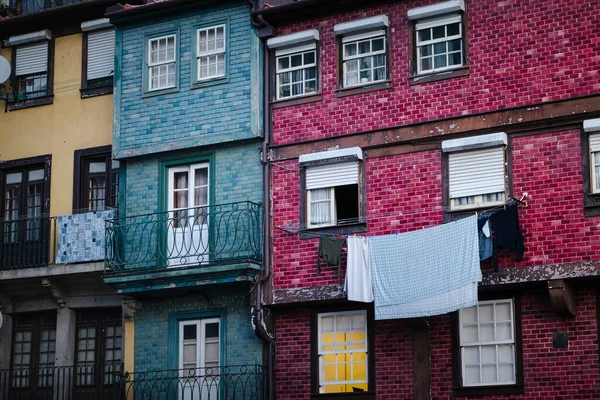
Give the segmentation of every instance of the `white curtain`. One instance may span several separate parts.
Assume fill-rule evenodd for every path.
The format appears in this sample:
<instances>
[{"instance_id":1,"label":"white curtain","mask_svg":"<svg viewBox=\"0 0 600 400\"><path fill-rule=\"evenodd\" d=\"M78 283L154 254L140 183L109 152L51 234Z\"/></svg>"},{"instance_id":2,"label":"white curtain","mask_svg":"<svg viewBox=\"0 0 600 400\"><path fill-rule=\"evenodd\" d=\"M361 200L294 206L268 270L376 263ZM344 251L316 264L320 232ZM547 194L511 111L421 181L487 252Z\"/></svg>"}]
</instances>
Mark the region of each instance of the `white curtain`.
<instances>
[{"instance_id":1,"label":"white curtain","mask_svg":"<svg viewBox=\"0 0 600 400\"><path fill-rule=\"evenodd\" d=\"M311 205L310 203L311 211L311 225L314 225L330 223L332 222L332 216L330 215L331 203L331 188L324 188L322 189L312 189L310 193L311 195Z\"/></svg>"}]
</instances>

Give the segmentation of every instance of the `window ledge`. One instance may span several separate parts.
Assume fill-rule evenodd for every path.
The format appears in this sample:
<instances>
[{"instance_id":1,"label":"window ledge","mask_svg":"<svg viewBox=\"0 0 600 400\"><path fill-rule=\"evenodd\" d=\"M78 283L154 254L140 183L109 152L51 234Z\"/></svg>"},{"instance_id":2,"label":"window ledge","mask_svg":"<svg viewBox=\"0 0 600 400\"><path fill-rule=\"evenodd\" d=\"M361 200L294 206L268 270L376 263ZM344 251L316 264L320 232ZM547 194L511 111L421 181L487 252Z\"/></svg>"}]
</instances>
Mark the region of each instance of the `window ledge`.
<instances>
[{"instance_id":1,"label":"window ledge","mask_svg":"<svg viewBox=\"0 0 600 400\"><path fill-rule=\"evenodd\" d=\"M150 91L144 91L142 95L142 98L146 98L158 96L168 94L176 93L179 91L179 87L177 86L175 87L174 87L162 89Z\"/></svg>"},{"instance_id":2,"label":"window ledge","mask_svg":"<svg viewBox=\"0 0 600 400\"><path fill-rule=\"evenodd\" d=\"M409 85L416 85L424 83L454 78L458 77L467 76L470 74L470 66L465 66L454 69L437 72L433 72L428 74L409 76Z\"/></svg>"},{"instance_id":3,"label":"window ledge","mask_svg":"<svg viewBox=\"0 0 600 400\"><path fill-rule=\"evenodd\" d=\"M83 99L93 97L109 94L113 94L113 88L112 84L108 85L96 87L84 88L80 89L81 98Z\"/></svg>"},{"instance_id":4,"label":"window ledge","mask_svg":"<svg viewBox=\"0 0 600 400\"><path fill-rule=\"evenodd\" d=\"M350 392L348 393L339 393L317 394L311 394L311 399L320 399L324 400L331 399L343 399L366 400L376 400L376 393L372 392Z\"/></svg>"},{"instance_id":5,"label":"window ledge","mask_svg":"<svg viewBox=\"0 0 600 400\"><path fill-rule=\"evenodd\" d=\"M336 93L336 97L344 97L364 93L378 90L387 89L391 88L391 80L388 80L375 83L371 83L360 86L355 86L344 88L337 89Z\"/></svg>"},{"instance_id":6,"label":"window ledge","mask_svg":"<svg viewBox=\"0 0 600 400\"><path fill-rule=\"evenodd\" d=\"M33 99L14 101L9 101L8 106L8 110L13 111L33 107L45 105L52 104L54 95L48 95L48 96L33 98Z\"/></svg>"},{"instance_id":7,"label":"window ledge","mask_svg":"<svg viewBox=\"0 0 600 400\"><path fill-rule=\"evenodd\" d=\"M223 77L213 78L200 81L195 81L191 86L192 90L201 88L211 86L229 83L229 79L228 75Z\"/></svg>"},{"instance_id":8,"label":"window ledge","mask_svg":"<svg viewBox=\"0 0 600 400\"><path fill-rule=\"evenodd\" d=\"M295 97L294 98L286 99L275 100L271 102L272 109L275 109L298 105L315 102L322 101L322 95L320 92L314 94Z\"/></svg>"},{"instance_id":9,"label":"window ledge","mask_svg":"<svg viewBox=\"0 0 600 400\"><path fill-rule=\"evenodd\" d=\"M455 397L472 396L485 396L504 395L525 394L525 388L523 384L519 384L515 385L509 385L489 386L473 387L469 387L453 388L453 394Z\"/></svg>"},{"instance_id":10,"label":"window ledge","mask_svg":"<svg viewBox=\"0 0 600 400\"><path fill-rule=\"evenodd\" d=\"M309 228L299 231L299 235L300 239L310 239L315 238L318 234L333 235L340 235L358 233L362 233L367 232L367 225L366 221L361 223L358 223L342 225Z\"/></svg>"},{"instance_id":11,"label":"window ledge","mask_svg":"<svg viewBox=\"0 0 600 400\"><path fill-rule=\"evenodd\" d=\"M600 216L600 193L585 193L584 216L589 217Z\"/></svg>"}]
</instances>

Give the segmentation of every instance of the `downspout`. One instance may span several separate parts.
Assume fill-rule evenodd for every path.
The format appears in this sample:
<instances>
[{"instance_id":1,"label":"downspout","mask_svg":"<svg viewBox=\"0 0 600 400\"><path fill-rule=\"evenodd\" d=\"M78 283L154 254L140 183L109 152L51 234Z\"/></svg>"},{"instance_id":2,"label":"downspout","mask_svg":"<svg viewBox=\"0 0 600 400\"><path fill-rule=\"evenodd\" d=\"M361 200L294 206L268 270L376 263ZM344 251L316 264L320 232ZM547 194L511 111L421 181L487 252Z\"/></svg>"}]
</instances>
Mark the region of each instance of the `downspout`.
<instances>
[{"instance_id":1,"label":"downspout","mask_svg":"<svg viewBox=\"0 0 600 400\"><path fill-rule=\"evenodd\" d=\"M254 293L254 303L251 312L251 321L255 334L267 345L267 389L270 400L274 400L274 368L275 340L273 335L269 330L265 322L264 308L262 304L263 290L263 285L269 284L271 266L270 243L270 234L271 230L270 217L271 202L270 193L270 166L268 154L271 132L271 126L269 102L269 59L266 41L262 40L263 52L263 139L261 150L262 154L261 161L263 165L263 218L262 222L263 230L262 251L263 255L261 269ZM258 30L269 25L259 14L257 22L251 17L251 24ZM253 10L257 10L254 1L248 0Z\"/></svg>"}]
</instances>

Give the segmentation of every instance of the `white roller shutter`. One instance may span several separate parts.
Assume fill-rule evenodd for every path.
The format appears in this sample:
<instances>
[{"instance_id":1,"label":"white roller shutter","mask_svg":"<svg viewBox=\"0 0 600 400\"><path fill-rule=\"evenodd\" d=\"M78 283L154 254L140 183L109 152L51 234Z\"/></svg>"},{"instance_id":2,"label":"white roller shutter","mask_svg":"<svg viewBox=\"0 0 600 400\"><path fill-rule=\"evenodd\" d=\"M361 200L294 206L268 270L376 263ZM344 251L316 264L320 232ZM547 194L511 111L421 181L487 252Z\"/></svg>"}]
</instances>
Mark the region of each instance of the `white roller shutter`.
<instances>
[{"instance_id":1,"label":"white roller shutter","mask_svg":"<svg viewBox=\"0 0 600 400\"><path fill-rule=\"evenodd\" d=\"M600 134L593 134L589 136L589 142L590 152L599 152L600 150Z\"/></svg>"},{"instance_id":2,"label":"white roller shutter","mask_svg":"<svg viewBox=\"0 0 600 400\"><path fill-rule=\"evenodd\" d=\"M47 72L48 58L48 42L44 41L30 45L17 47L16 52L16 67L15 72L16 76L20 76L43 72Z\"/></svg>"},{"instance_id":3,"label":"white roller shutter","mask_svg":"<svg viewBox=\"0 0 600 400\"><path fill-rule=\"evenodd\" d=\"M113 75L114 65L115 37L114 29L113 29L94 32L89 32L87 40L87 80L107 77Z\"/></svg>"},{"instance_id":4,"label":"white roller shutter","mask_svg":"<svg viewBox=\"0 0 600 400\"><path fill-rule=\"evenodd\" d=\"M355 184L358 184L358 162L347 162L345 163L341 163L324 165L308 167L306 170L306 189L315 189L339 186Z\"/></svg>"},{"instance_id":5,"label":"white roller shutter","mask_svg":"<svg viewBox=\"0 0 600 400\"><path fill-rule=\"evenodd\" d=\"M474 151L449 154L449 177L450 197L454 198L495 193L505 191L505 176L504 147Z\"/></svg>"}]
</instances>

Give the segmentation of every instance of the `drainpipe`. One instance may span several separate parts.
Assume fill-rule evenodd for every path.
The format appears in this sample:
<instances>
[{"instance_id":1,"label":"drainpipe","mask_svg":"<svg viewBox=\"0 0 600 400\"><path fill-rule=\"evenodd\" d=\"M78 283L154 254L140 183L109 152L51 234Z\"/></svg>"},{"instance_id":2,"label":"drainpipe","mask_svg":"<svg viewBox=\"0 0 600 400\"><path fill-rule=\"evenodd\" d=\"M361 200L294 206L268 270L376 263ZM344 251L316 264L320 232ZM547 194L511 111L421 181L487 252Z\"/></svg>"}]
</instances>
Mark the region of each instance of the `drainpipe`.
<instances>
[{"instance_id":1,"label":"drainpipe","mask_svg":"<svg viewBox=\"0 0 600 400\"><path fill-rule=\"evenodd\" d=\"M269 187L270 173L270 165L268 157L268 150L271 132L271 123L269 103L269 58L266 43L263 39L261 44L263 48L263 131L264 137L262 145L263 183L263 218L262 222L263 228L262 248L263 260L257 284L254 291L254 303L251 312L251 321L255 334L267 345L267 388L270 400L274 399L274 367L275 341L265 322L264 309L262 305L263 285L269 284L271 264L270 245L270 234L271 230L270 215L271 203ZM260 15L257 22L251 17L251 24L258 30L269 25ZM248 0L253 10L257 10L254 1Z\"/></svg>"}]
</instances>

